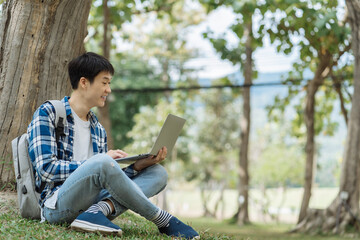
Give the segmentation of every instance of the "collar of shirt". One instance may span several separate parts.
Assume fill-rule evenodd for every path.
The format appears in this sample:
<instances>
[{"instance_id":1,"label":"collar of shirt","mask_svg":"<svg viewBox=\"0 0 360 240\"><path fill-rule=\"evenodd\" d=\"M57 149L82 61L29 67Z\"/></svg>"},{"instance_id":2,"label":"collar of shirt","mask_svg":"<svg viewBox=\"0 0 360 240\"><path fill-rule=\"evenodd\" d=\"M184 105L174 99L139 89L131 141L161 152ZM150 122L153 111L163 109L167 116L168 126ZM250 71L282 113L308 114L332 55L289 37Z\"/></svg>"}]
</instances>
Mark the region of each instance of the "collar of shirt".
<instances>
[{"instance_id":1,"label":"collar of shirt","mask_svg":"<svg viewBox=\"0 0 360 240\"><path fill-rule=\"evenodd\" d=\"M61 101L65 104L65 108L68 121L70 116L71 121L72 125L74 122L74 118L73 120L72 111L69 102L70 97L69 96L65 96ZM88 118L90 122L91 126L91 127L95 129L99 122L95 114L90 110L88 114Z\"/></svg>"}]
</instances>

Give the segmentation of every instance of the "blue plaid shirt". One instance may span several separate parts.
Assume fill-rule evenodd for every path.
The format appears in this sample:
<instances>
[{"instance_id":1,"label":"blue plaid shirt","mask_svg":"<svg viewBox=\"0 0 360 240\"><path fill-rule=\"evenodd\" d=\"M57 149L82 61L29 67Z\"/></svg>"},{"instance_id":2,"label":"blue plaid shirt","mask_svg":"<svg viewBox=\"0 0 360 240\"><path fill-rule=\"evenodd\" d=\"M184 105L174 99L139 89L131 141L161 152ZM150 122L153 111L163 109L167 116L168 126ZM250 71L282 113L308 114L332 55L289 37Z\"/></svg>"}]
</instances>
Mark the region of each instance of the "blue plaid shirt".
<instances>
[{"instance_id":1,"label":"blue plaid shirt","mask_svg":"<svg viewBox=\"0 0 360 240\"><path fill-rule=\"evenodd\" d=\"M51 103L47 102L42 105L37 109L27 130L29 146L29 153L35 172L36 186L40 187L42 181L46 183L45 189L41 193L40 202L41 206L49 196L62 185L62 184L70 175L74 171L85 161L73 161L74 126L74 121L69 103L68 101L69 97L63 97L62 101L65 107L67 120L64 126L64 130L65 136L60 136L58 142L56 142L55 129L55 109ZM98 121L94 113L91 110L88 115L90 123L91 134L93 151L94 155L101 153L105 153L108 151L107 144L107 137L105 129ZM137 172L134 170L132 165L122 170L130 177L135 176Z\"/></svg>"}]
</instances>

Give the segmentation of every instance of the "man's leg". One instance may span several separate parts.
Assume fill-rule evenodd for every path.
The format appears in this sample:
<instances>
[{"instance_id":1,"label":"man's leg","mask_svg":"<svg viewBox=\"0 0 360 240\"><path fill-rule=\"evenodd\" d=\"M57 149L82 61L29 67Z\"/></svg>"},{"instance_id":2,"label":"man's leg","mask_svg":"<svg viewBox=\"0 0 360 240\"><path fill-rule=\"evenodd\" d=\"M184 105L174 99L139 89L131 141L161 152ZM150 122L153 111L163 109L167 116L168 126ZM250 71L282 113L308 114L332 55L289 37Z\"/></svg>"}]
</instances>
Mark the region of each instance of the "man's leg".
<instances>
[{"instance_id":1,"label":"man's leg","mask_svg":"<svg viewBox=\"0 0 360 240\"><path fill-rule=\"evenodd\" d=\"M82 231L102 231L108 233L112 231L119 235L121 234L121 229L112 223L101 213L97 211L93 212L93 207L89 208L92 204L102 189L106 189L115 201L120 205L131 210L152 221L159 227L160 232L173 236L185 236L190 238L199 236L192 228L179 221L166 212L160 209L150 202L138 185L133 182L123 171L117 163L106 154L99 154L89 159L68 177L60 189L57 200L56 209L44 208L44 214L46 219L50 222L69 222L73 221L71 226ZM115 214L122 209L117 209L117 204L115 204ZM171 222L164 225L164 219Z\"/></svg>"},{"instance_id":2,"label":"man's leg","mask_svg":"<svg viewBox=\"0 0 360 240\"><path fill-rule=\"evenodd\" d=\"M102 189L106 189L119 204L136 212L147 219L151 219L156 215L159 210L155 205L151 203L138 186L129 178L125 174L117 163L106 154L98 154L88 160L69 176L60 189L56 206L56 209L51 209L45 208L44 212L46 219L50 222L70 222L76 218L81 213L91 206Z\"/></svg>"},{"instance_id":3,"label":"man's leg","mask_svg":"<svg viewBox=\"0 0 360 240\"><path fill-rule=\"evenodd\" d=\"M160 192L166 187L168 176L166 171L164 167L159 164L154 165L149 167L141 171L141 172L131 179L141 190L148 198L152 197L156 195ZM116 211L108 219L113 219L127 210L129 209L120 204L110 195L106 189L103 189L98 196L94 202L96 203L102 200L108 199L112 202L116 209Z\"/></svg>"}]
</instances>

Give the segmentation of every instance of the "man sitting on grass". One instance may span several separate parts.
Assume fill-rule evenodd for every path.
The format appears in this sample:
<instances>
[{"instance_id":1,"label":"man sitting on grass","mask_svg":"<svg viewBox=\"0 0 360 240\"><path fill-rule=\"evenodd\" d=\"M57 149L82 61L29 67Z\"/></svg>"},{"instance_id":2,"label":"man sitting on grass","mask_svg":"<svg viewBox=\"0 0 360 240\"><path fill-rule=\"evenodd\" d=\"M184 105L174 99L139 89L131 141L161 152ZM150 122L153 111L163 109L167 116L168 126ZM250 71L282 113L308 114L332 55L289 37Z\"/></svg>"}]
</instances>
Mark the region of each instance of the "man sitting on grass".
<instances>
[{"instance_id":1,"label":"man sitting on grass","mask_svg":"<svg viewBox=\"0 0 360 240\"><path fill-rule=\"evenodd\" d=\"M130 209L156 224L160 232L169 236L199 239L198 233L193 229L165 211L154 205L148 198L157 194L164 189L167 181L167 172L159 163L164 160L167 154L167 150L164 146L156 155L136 162L123 170L114 159L125 157L128 154L120 150L107 150L107 136L105 130L90 109L94 107L103 107L107 97L111 93L110 84L114 71L113 67L109 61L103 57L94 53L86 53L70 61L68 68L71 83L73 90L71 97L63 97L62 102L66 110L67 122L64 127L64 136L60 136L57 143L56 139L55 128L55 108L48 102L40 106L34 114L33 119L28 128L29 154L36 171L36 184L39 188L42 182L46 184L42 192L40 201L42 212L42 219L52 223L70 223L72 229L88 232L101 232L107 234L122 235L122 229L110 221L129 209Z\"/></svg>"}]
</instances>

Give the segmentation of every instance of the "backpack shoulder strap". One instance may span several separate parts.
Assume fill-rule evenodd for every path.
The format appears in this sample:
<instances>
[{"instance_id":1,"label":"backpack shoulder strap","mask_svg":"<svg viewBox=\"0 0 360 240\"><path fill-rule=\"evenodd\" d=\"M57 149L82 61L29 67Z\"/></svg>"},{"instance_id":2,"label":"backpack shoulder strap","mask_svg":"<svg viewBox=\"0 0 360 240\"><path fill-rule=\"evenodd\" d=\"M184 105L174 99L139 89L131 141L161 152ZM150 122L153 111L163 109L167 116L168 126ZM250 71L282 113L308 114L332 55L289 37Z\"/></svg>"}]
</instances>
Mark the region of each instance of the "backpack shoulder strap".
<instances>
[{"instance_id":1,"label":"backpack shoulder strap","mask_svg":"<svg viewBox=\"0 0 360 240\"><path fill-rule=\"evenodd\" d=\"M56 142L58 142L59 138L59 137L64 135L64 124L66 121L66 112L64 104L59 100L50 100L46 101L49 102L54 106L55 110L55 124L56 138Z\"/></svg>"},{"instance_id":2,"label":"backpack shoulder strap","mask_svg":"<svg viewBox=\"0 0 360 240\"><path fill-rule=\"evenodd\" d=\"M65 136L64 129L64 124L67 120L66 119L66 110L64 104L59 100L48 100L44 103L48 102L54 106L55 110L55 130L56 140L57 144L59 141L59 137L61 136ZM46 182L41 181L41 183L40 187L35 187L36 192L41 193L45 187L46 183Z\"/></svg>"},{"instance_id":3,"label":"backpack shoulder strap","mask_svg":"<svg viewBox=\"0 0 360 240\"><path fill-rule=\"evenodd\" d=\"M59 100L50 100L46 101L49 102L54 106L55 110L55 127L57 127L59 120L62 121L66 120L66 112L64 104Z\"/></svg>"}]
</instances>

